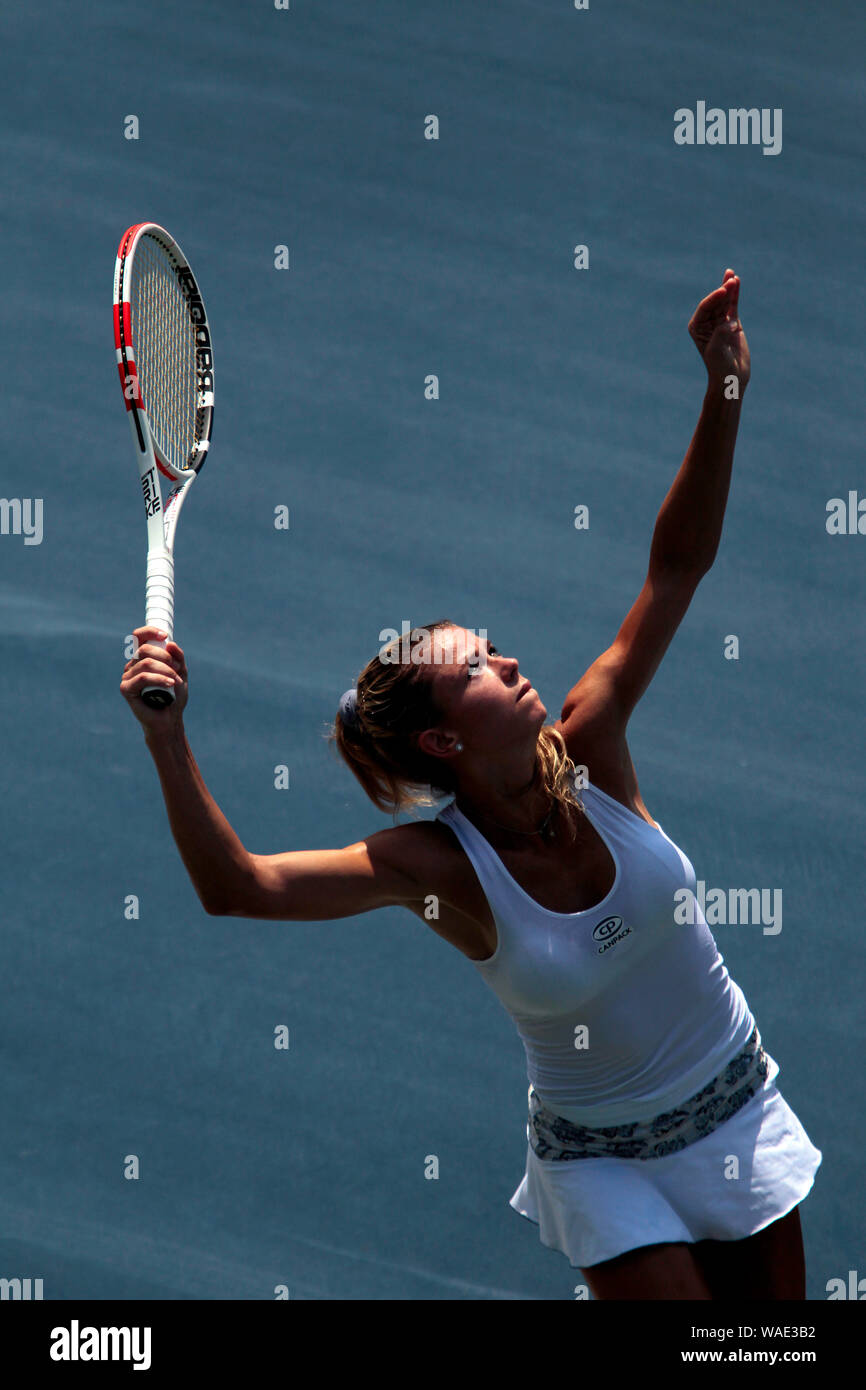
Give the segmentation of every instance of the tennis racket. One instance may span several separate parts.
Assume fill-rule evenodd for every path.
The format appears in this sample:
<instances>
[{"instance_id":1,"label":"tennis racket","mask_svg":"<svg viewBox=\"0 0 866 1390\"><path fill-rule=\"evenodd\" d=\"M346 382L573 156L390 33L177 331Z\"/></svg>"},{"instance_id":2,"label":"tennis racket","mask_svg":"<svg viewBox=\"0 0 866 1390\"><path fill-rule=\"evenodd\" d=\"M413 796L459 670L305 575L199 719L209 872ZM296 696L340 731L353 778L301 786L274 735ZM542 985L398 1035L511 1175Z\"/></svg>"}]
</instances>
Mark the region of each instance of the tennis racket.
<instances>
[{"instance_id":1,"label":"tennis racket","mask_svg":"<svg viewBox=\"0 0 866 1390\"><path fill-rule=\"evenodd\" d=\"M118 370L133 437L148 525L145 597L146 625L157 625L173 639L174 603L174 546L177 523L184 500L207 457L211 436L214 402L213 359L209 327L201 294L186 258L174 238L160 225L148 222L131 225L120 240L115 268L113 317ZM142 689L141 698L152 708L163 708L175 700L173 688L153 686ZM163 506L160 473L171 486Z\"/></svg>"}]
</instances>

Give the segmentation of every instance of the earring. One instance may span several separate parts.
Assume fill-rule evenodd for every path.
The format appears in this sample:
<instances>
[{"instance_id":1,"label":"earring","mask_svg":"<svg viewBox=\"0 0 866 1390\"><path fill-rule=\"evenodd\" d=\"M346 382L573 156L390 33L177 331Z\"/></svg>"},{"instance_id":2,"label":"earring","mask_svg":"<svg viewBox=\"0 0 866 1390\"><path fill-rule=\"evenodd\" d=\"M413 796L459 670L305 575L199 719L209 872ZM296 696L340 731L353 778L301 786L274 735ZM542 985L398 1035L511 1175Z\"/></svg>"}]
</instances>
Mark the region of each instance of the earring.
<instances>
[{"instance_id":1,"label":"earring","mask_svg":"<svg viewBox=\"0 0 866 1390\"><path fill-rule=\"evenodd\" d=\"M463 751L464 746L462 742L458 742L456 745L456 751Z\"/></svg>"}]
</instances>

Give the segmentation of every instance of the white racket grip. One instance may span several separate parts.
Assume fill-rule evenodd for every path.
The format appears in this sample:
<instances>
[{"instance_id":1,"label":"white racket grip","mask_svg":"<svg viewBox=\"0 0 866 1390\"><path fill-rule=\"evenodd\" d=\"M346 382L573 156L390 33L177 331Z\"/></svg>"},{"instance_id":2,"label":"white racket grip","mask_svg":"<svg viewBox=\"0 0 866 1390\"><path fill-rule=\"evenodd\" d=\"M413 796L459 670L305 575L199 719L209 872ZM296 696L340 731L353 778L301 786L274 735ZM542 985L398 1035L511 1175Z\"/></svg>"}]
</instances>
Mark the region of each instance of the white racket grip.
<instances>
[{"instance_id":1,"label":"white racket grip","mask_svg":"<svg viewBox=\"0 0 866 1390\"><path fill-rule=\"evenodd\" d=\"M173 639L174 593L174 563L172 554L166 550L149 552L147 558L145 606L145 620L147 626L157 626L168 634L168 639Z\"/></svg>"}]
</instances>

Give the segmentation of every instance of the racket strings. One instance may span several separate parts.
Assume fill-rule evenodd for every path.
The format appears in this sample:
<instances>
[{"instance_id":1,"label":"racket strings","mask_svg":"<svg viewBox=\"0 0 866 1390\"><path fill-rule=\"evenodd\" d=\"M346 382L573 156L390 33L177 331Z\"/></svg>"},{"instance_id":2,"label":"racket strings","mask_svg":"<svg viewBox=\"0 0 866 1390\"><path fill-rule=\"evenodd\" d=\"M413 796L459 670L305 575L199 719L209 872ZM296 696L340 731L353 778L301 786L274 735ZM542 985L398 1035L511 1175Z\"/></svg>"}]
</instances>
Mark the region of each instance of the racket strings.
<instances>
[{"instance_id":1,"label":"racket strings","mask_svg":"<svg viewBox=\"0 0 866 1390\"><path fill-rule=\"evenodd\" d=\"M158 241L146 233L141 239L135 252L130 293L133 341L142 396L156 444L170 463L179 468L186 468L198 448L202 416L198 406L195 347L195 327L191 320L187 299L177 280L175 265Z\"/></svg>"}]
</instances>

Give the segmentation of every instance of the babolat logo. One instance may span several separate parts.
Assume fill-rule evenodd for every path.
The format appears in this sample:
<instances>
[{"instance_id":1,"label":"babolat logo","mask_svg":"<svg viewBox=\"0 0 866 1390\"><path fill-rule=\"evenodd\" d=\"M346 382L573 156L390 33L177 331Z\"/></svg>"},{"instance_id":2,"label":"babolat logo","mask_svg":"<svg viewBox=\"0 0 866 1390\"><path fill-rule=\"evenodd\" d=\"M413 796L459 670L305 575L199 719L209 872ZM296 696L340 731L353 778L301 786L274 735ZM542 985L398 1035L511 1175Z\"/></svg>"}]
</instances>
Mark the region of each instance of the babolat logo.
<instances>
[{"instance_id":1,"label":"babolat logo","mask_svg":"<svg viewBox=\"0 0 866 1390\"><path fill-rule=\"evenodd\" d=\"M160 498L155 479L154 469L152 467L142 478L142 487L146 508L146 514L148 518L156 514L160 509Z\"/></svg>"},{"instance_id":2,"label":"babolat logo","mask_svg":"<svg viewBox=\"0 0 866 1390\"><path fill-rule=\"evenodd\" d=\"M178 268L176 273L179 285L187 300L190 316L195 328L196 372L197 386L200 393L213 392L213 384L211 342L203 303L195 280L189 268Z\"/></svg>"},{"instance_id":3,"label":"babolat logo","mask_svg":"<svg viewBox=\"0 0 866 1390\"><path fill-rule=\"evenodd\" d=\"M593 939L603 943L599 948L598 954L603 953L630 933L632 929L623 923L623 919L619 916L611 916L606 918L593 929Z\"/></svg>"}]
</instances>

